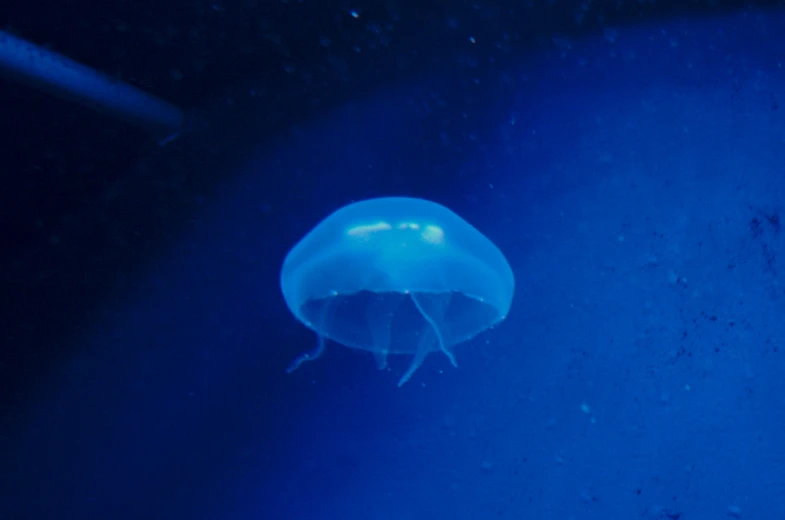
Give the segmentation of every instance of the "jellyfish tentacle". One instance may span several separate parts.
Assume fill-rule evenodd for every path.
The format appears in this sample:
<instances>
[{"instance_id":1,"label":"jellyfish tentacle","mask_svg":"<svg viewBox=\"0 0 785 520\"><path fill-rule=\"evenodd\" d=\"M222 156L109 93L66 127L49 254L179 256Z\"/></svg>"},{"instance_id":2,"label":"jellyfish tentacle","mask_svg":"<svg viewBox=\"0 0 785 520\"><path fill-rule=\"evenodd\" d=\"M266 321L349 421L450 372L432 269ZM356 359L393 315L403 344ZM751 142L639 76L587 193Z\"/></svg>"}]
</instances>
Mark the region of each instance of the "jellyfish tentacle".
<instances>
[{"instance_id":1,"label":"jellyfish tentacle","mask_svg":"<svg viewBox=\"0 0 785 520\"><path fill-rule=\"evenodd\" d=\"M301 354L294 359L286 369L287 374L290 374L296 370L303 362L315 360L320 357L324 352L326 344L326 340L324 336L318 335L316 348Z\"/></svg>"}]
</instances>

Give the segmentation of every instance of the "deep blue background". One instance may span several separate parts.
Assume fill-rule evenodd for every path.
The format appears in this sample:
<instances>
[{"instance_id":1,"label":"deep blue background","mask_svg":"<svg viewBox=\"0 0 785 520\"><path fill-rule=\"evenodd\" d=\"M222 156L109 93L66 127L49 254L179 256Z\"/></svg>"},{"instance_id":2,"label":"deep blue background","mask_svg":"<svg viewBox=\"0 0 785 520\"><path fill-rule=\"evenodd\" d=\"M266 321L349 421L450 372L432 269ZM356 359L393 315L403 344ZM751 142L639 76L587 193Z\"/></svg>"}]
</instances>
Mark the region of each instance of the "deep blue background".
<instances>
[{"instance_id":1,"label":"deep blue background","mask_svg":"<svg viewBox=\"0 0 785 520\"><path fill-rule=\"evenodd\" d=\"M113 68L172 101L205 109L211 126L160 150L141 133L6 84L2 106L19 131L4 144L3 382L0 518L608 518L709 518L751 510L755 518L783 518L784 453L776 435L785 426L782 403L783 333L777 259L784 245L776 223L781 205L780 103L781 13L741 9L728 14L693 3L655 13L638 7L592 10L578 23L579 6L545 6L510 15L504 5L370 9L328 4L295 14L282 4L206 5L188 12L132 4L115 13L72 15L73 23L49 27L45 18L20 10L8 19L20 33L110 72ZM286 377L286 364L315 339L288 314L278 292L278 268L288 248L323 216L351 200L389 194L426 197L448 205L488 235L509 257L520 284L509 322L458 351L459 370L434 356L401 391L394 384L409 360L396 359L389 372L377 372L371 359L332 345L324 359ZM352 8L374 21L352 27ZM318 55L325 37L344 46ZM183 70L183 79L170 83L172 63ZM633 251L614 249L624 235ZM113 41L105 55L94 42Z\"/></svg>"}]
</instances>

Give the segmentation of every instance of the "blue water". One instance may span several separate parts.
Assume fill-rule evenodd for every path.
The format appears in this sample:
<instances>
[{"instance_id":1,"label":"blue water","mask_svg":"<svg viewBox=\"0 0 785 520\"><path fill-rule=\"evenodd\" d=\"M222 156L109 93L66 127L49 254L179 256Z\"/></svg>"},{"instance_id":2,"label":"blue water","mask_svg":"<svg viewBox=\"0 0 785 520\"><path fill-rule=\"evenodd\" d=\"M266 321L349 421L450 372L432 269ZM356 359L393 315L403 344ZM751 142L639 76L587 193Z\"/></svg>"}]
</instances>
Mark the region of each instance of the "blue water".
<instances>
[{"instance_id":1,"label":"blue water","mask_svg":"<svg viewBox=\"0 0 785 520\"><path fill-rule=\"evenodd\" d=\"M262 146L242 172L215 172L229 180L205 199L181 238L107 300L76 341L82 352L61 368L5 439L4 463L15 485L1 497L5 518L422 520L427 519L648 519L785 518L785 289L782 282L785 136L782 14L749 12L727 17L616 28L586 40L555 39L514 64L474 78L426 78L376 93ZM278 289L278 272L286 251L326 214L352 201L382 195L418 196L445 204L483 231L506 255L516 275L516 296L506 322L456 349L457 371L444 356L430 356L405 387L395 387L409 360L392 360L388 370L378 372L370 356L347 349L329 349L322 359L286 376L288 361L313 345L314 337L289 314ZM286 203L265 188L271 175L296 196Z\"/></svg>"}]
</instances>

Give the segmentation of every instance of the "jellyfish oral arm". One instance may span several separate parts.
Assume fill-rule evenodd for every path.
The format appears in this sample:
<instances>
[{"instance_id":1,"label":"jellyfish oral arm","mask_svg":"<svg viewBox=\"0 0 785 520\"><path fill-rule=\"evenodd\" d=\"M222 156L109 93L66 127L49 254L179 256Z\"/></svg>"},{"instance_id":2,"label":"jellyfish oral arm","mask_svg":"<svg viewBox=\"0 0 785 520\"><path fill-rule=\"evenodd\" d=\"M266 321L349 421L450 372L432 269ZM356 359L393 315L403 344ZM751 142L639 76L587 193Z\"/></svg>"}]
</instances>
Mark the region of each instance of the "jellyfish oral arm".
<instances>
[{"instance_id":1,"label":"jellyfish oral arm","mask_svg":"<svg viewBox=\"0 0 785 520\"><path fill-rule=\"evenodd\" d=\"M453 366L457 367L457 363L453 355L448 348L444 341L442 332L436 320L425 311L417 296L413 293L408 293L412 301L427 323L427 325L420 338L420 341L408 370L404 374L398 382L398 387L400 387L408 381L414 373L422 364L427 355L433 350L432 346L434 338L438 342L439 348L448 358Z\"/></svg>"},{"instance_id":2,"label":"jellyfish oral arm","mask_svg":"<svg viewBox=\"0 0 785 520\"><path fill-rule=\"evenodd\" d=\"M415 295L411 293L411 298L418 310L431 327L432 327L438 341L440 349L448 358L453 366L457 368L457 363L452 352L448 349L443 337L443 335L435 319L427 313L425 311Z\"/></svg>"}]
</instances>

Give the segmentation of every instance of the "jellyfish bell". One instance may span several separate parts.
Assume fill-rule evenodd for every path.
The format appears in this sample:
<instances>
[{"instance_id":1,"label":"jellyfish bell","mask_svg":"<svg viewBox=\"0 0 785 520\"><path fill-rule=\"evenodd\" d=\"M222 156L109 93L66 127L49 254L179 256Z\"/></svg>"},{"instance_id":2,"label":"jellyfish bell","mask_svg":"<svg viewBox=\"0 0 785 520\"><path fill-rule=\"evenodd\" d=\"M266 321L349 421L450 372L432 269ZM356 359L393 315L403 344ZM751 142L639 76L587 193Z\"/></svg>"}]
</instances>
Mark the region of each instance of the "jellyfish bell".
<instances>
[{"instance_id":1,"label":"jellyfish bell","mask_svg":"<svg viewBox=\"0 0 785 520\"><path fill-rule=\"evenodd\" d=\"M287 371L292 372L303 362L320 357L328 339L352 348L372 352L380 368L386 367L388 354L408 354L413 356L411 364L399 381L399 386L408 381L430 352L442 351L455 366L453 347L502 321L509 311L514 291L514 275L504 255L487 237L446 207L423 199L400 197L386 197L355 202L339 209L320 222L292 248L285 258L281 273L281 289L287 305L295 317L318 335L317 347L295 359Z\"/></svg>"}]
</instances>

